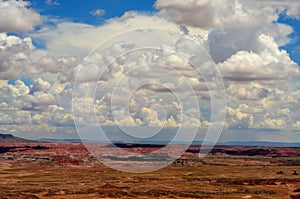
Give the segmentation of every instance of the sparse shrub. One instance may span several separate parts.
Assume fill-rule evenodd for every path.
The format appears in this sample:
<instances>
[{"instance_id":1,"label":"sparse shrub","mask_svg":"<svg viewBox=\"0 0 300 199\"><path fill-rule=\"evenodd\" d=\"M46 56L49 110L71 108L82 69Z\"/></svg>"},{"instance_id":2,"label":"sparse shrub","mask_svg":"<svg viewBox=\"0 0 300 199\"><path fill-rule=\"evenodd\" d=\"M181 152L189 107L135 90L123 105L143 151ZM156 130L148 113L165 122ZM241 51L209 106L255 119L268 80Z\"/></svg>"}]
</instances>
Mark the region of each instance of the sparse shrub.
<instances>
[{"instance_id":1,"label":"sparse shrub","mask_svg":"<svg viewBox=\"0 0 300 199\"><path fill-rule=\"evenodd\" d=\"M296 194L298 195L291 195L290 198L293 199L300 199L300 194Z\"/></svg>"},{"instance_id":2,"label":"sparse shrub","mask_svg":"<svg viewBox=\"0 0 300 199\"><path fill-rule=\"evenodd\" d=\"M294 192L300 192L300 188L298 188L293 191Z\"/></svg>"}]
</instances>

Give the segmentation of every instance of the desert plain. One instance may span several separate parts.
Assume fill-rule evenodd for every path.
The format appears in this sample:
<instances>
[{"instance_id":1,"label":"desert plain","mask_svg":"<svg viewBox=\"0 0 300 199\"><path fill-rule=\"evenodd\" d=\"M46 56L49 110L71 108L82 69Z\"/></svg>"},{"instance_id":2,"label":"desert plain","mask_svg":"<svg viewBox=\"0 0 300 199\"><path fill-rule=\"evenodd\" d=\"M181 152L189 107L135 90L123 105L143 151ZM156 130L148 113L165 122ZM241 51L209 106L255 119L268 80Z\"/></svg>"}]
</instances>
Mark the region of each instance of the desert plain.
<instances>
[{"instance_id":1,"label":"desert plain","mask_svg":"<svg viewBox=\"0 0 300 199\"><path fill-rule=\"evenodd\" d=\"M91 155L81 143L37 142L4 142L0 144L0 199L63 199L68 198L72 199L121 198L229 198L277 199L300 198L300 151L299 147L272 147L216 146L206 158L198 158L199 146L191 146L179 159L165 168L153 172L137 174L118 171L104 165L96 158ZM134 145L122 144L122 148L142 153L157 150L155 145ZM101 143L102 147L110 149L110 144ZM120 159L118 163L126 165L126 159ZM134 161L143 161L141 158Z\"/></svg>"}]
</instances>

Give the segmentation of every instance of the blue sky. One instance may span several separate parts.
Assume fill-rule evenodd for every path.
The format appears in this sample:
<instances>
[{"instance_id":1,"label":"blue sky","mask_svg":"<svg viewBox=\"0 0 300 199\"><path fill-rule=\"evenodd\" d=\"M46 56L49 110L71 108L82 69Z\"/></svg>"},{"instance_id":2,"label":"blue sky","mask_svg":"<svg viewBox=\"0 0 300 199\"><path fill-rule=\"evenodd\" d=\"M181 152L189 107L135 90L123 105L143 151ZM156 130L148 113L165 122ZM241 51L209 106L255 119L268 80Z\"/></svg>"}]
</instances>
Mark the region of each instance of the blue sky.
<instances>
[{"instance_id":1,"label":"blue sky","mask_svg":"<svg viewBox=\"0 0 300 199\"><path fill-rule=\"evenodd\" d=\"M280 19L278 21L281 23L287 24L293 27L294 31L290 36L291 40L292 40L291 43L281 48L287 50L289 54L290 54L292 59L300 65L300 27L300 21L295 19L286 17L285 15L281 15ZM297 48L298 46L298 50Z\"/></svg>"},{"instance_id":2,"label":"blue sky","mask_svg":"<svg viewBox=\"0 0 300 199\"><path fill-rule=\"evenodd\" d=\"M153 6L155 1L151 0L96 0L98 1L92 0L83 1L79 0L60 0L58 5L49 5L44 1L31 0L32 6L34 9L38 10L41 14L46 15L54 16L67 19L71 21L85 23L94 25L98 25L102 23L107 19L118 17L122 16L125 12L130 11L148 12L152 12L155 10ZM101 9L105 10L105 15L99 17L91 16L90 12L96 9Z\"/></svg>"}]
</instances>

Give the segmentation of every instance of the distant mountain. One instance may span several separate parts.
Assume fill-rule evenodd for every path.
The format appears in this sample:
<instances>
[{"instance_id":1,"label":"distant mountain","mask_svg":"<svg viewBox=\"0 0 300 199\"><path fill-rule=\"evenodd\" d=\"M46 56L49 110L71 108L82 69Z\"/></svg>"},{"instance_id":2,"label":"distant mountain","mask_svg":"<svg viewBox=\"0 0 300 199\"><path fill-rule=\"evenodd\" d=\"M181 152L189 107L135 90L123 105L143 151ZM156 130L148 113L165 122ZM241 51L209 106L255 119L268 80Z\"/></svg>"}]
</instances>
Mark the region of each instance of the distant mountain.
<instances>
[{"instance_id":1,"label":"distant mountain","mask_svg":"<svg viewBox=\"0 0 300 199\"><path fill-rule=\"evenodd\" d=\"M245 147L249 146L250 147L300 147L300 143L277 142L257 141L244 141L246 142L238 141L234 141L230 142L219 142L214 146L219 147ZM130 144L135 145L133 144L153 145L166 145L170 143L167 141L146 141L132 142L112 141L115 144L119 145L126 144ZM210 142L204 142L200 140L196 140L198 141L193 141L191 145L193 146L197 146L198 147L204 145L212 145L212 143ZM189 143L185 142L176 142L174 144L182 145L186 145Z\"/></svg>"},{"instance_id":2,"label":"distant mountain","mask_svg":"<svg viewBox=\"0 0 300 199\"><path fill-rule=\"evenodd\" d=\"M247 141L243 142L221 142L217 144L220 145L225 145L242 146L255 146L262 147L260 146L271 147L300 147L300 143L295 143L281 142L277 142L259 141Z\"/></svg>"},{"instance_id":3,"label":"distant mountain","mask_svg":"<svg viewBox=\"0 0 300 199\"><path fill-rule=\"evenodd\" d=\"M255 146L260 147L300 147L300 143L277 142L257 141L244 141L246 142L240 141L231 141L227 142L218 142L215 147L223 147L221 146L228 147L247 147L247 146L251 147ZM116 140L112 140L110 141L116 145L129 144L133 145L137 144L137 145L141 144L145 146L147 145L151 146L152 145L165 145L169 144L169 141L156 141L146 140L132 141ZM83 140L76 138L63 139L51 138L41 138L37 141L46 142L71 142L75 143L82 142L101 143L104 141L99 141ZM201 146L202 144L207 145L211 145L212 143L211 142L207 142L203 143L203 141L199 140L197 140L192 142L192 146ZM189 144L186 142L173 142L175 143L173 144L184 145Z\"/></svg>"},{"instance_id":4,"label":"distant mountain","mask_svg":"<svg viewBox=\"0 0 300 199\"><path fill-rule=\"evenodd\" d=\"M33 142L35 141L27 140L22 138L16 137L11 134L0 134L0 143L6 143L21 142Z\"/></svg>"},{"instance_id":5,"label":"distant mountain","mask_svg":"<svg viewBox=\"0 0 300 199\"><path fill-rule=\"evenodd\" d=\"M69 138L65 139L51 138L42 138L38 139L38 141L45 142L64 142L79 143L83 141L81 139L71 138L67 139Z\"/></svg>"}]
</instances>

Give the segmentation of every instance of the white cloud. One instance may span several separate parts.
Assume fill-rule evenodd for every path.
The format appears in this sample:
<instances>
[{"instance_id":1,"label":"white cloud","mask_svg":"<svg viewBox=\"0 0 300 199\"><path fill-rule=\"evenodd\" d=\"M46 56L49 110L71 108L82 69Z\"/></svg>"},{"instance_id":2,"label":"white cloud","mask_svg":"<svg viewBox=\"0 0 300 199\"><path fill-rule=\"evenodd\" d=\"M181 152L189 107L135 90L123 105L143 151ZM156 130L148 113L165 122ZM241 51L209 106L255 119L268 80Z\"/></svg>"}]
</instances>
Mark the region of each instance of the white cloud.
<instances>
[{"instance_id":1,"label":"white cloud","mask_svg":"<svg viewBox=\"0 0 300 199\"><path fill-rule=\"evenodd\" d=\"M79 23L66 22L58 23L55 28L51 27L45 27L38 31L29 35L35 38L45 41L45 44L48 51L50 54L58 56L78 56L80 59L88 55L89 52L99 44L103 42L114 35L126 31L136 29L141 29L149 27L158 28L163 28L161 29L177 32L182 32L177 24L171 23L164 19L154 16L140 15L133 12L128 12L130 13L125 13L122 17L109 20L108 22L101 26L96 27L91 25ZM207 34L207 31L196 28L191 28L190 30L191 34ZM143 38L134 38L139 40L143 41Z\"/></svg>"},{"instance_id":2,"label":"white cloud","mask_svg":"<svg viewBox=\"0 0 300 199\"><path fill-rule=\"evenodd\" d=\"M3 112L0 112L1 119L0 120L0 124L27 124L25 125L31 124L32 120L31 119L31 113L27 111L7 111Z\"/></svg>"},{"instance_id":3,"label":"white cloud","mask_svg":"<svg viewBox=\"0 0 300 199\"><path fill-rule=\"evenodd\" d=\"M11 79L17 79L21 73L27 69L28 69L30 61L30 56L32 52L34 49L31 38L25 38L23 39L19 37L15 36L8 36L8 35L4 33L0 33L0 79L8 80Z\"/></svg>"},{"instance_id":4,"label":"white cloud","mask_svg":"<svg viewBox=\"0 0 300 199\"><path fill-rule=\"evenodd\" d=\"M261 1L251 1L251 2L243 0L218 0L214 1L204 0L158 0L155 6L161 10L158 15L180 24L185 25L203 28L207 28L211 30L208 41L211 55L215 62L222 62L224 61L239 51L248 51L257 52L263 48L259 45L259 36L263 33L274 37L279 46L286 45L289 40L288 35L292 33L292 27L278 23L272 23L278 20L280 12L276 12L280 6L274 7L270 5L261 3Z\"/></svg>"},{"instance_id":5,"label":"white cloud","mask_svg":"<svg viewBox=\"0 0 300 199\"><path fill-rule=\"evenodd\" d=\"M51 84L48 82L40 78L37 78L32 81L31 91L35 92L40 91L46 91L50 89L51 88Z\"/></svg>"},{"instance_id":6,"label":"white cloud","mask_svg":"<svg viewBox=\"0 0 300 199\"><path fill-rule=\"evenodd\" d=\"M227 90L226 88L226 93L229 98L230 96L230 99L247 100L256 100L260 99L265 98L271 94L269 90L270 89L262 86L262 85L255 83L245 84L233 83L229 83Z\"/></svg>"},{"instance_id":7,"label":"white cloud","mask_svg":"<svg viewBox=\"0 0 300 199\"><path fill-rule=\"evenodd\" d=\"M286 14L292 18L299 20L300 18L300 7L298 2L295 3L297 3L296 5L294 4L287 9Z\"/></svg>"},{"instance_id":8,"label":"white cloud","mask_svg":"<svg viewBox=\"0 0 300 199\"><path fill-rule=\"evenodd\" d=\"M250 2L246 0L217 0L213 1L205 0L156 0L155 6L159 11L158 15L180 24L198 27L208 28L215 27L219 28L236 24L241 25L246 24L249 26L264 24L277 20L279 14L285 11L288 16L295 17L299 17L299 6L297 1L265 1L255 0Z\"/></svg>"},{"instance_id":9,"label":"white cloud","mask_svg":"<svg viewBox=\"0 0 300 199\"><path fill-rule=\"evenodd\" d=\"M0 32L17 32L30 31L34 29L34 26L38 25L42 23L42 18L38 13L33 10L28 8L29 5L30 7L30 2L21 0L17 1L18 0L0 0Z\"/></svg>"},{"instance_id":10,"label":"white cloud","mask_svg":"<svg viewBox=\"0 0 300 199\"><path fill-rule=\"evenodd\" d=\"M49 5L54 5L55 6L60 5L59 1L57 0L46 0L46 3Z\"/></svg>"},{"instance_id":11,"label":"white cloud","mask_svg":"<svg viewBox=\"0 0 300 199\"><path fill-rule=\"evenodd\" d=\"M296 19L299 19L300 15L300 8L299 3L300 2L291 0L279 1L274 1L268 0L266 1L259 1L262 6L270 6L274 8L278 9L278 12L285 12L288 18L289 17Z\"/></svg>"},{"instance_id":12,"label":"white cloud","mask_svg":"<svg viewBox=\"0 0 300 199\"><path fill-rule=\"evenodd\" d=\"M91 15L99 17L105 15L105 10L101 9L95 9L97 10L92 10L90 13Z\"/></svg>"},{"instance_id":13,"label":"white cloud","mask_svg":"<svg viewBox=\"0 0 300 199\"><path fill-rule=\"evenodd\" d=\"M233 6L234 0L216 0L212 1L206 0L157 0L155 6L156 8L160 9L159 16L161 16L176 22L177 23L191 26L202 27L215 27L219 26L233 17L232 15L236 12Z\"/></svg>"},{"instance_id":14,"label":"white cloud","mask_svg":"<svg viewBox=\"0 0 300 199\"><path fill-rule=\"evenodd\" d=\"M266 128L277 129L284 129L282 128L286 127L286 123L282 118L270 119L268 118L263 121L264 123L264 125L262 125Z\"/></svg>"},{"instance_id":15,"label":"white cloud","mask_svg":"<svg viewBox=\"0 0 300 199\"><path fill-rule=\"evenodd\" d=\"M35 50L30 39L0 34L0 111L0 123L16 123L5 126L0 125L0 129L9 132L30 132L33 128L53 134L62 130L71 132L73 123L71 108L72 93L74 77L79 68L78 64L94 47L113 35L131 29L140 28L140 34L148 38L133 36L123 37L115 44L107 47L105 53L89 57L91 63L100 59L106 64L110 62L119 55L135 47L136 43L147 45L147 38L153 39L155 45L163 44L162 40L157 40L156 35L141 29L145 27L157 27L187 35L174 38L173 45L162 45L163 49L190 56L199 51L199 44L210 53L225 78L228 103L228 117L224 125L229 128L254 128L299 129L299 121L300 110L294 110L299 106L300 96L296 86L291 82L299 79L299 70L286 51L279 49L290 40L286 36L294 31L290 26L273 23L279 17L274 11L278 6L259 9L256 4L252 5L246 1L220 0L213 1L203 0L158 0L156 6L161 9L159 15L177 23L170 22L157 16L149 16L131 12L125 13L123 17L112 19L98 27L85 24L69 22L60 22L54 27L45 26L37 32L29 34L34 38L45 41L46 50ZM181 106L165 87L152 84L137 90L129 105L133 117L129 117L121 109L115 113L120 115L120 125L148 125L173 128L181 126L190 127L200 126L204 128L215 124L209 122L210 110L208 87L215 88L211 65L200 65L210 81L206 84L201 76L184 60L173 54L165 54L159 51L134 53L120 57L109 68L102 81L98 82L99 63L84 68L83 73L78 76L82 83L79 95L75 93L76 111L81 120L89 124L95 121L92 110L96 109L97 117L101 125L115 125L111 111L111 93L104 89L111 89L123 75L136 66L144 65L141 69L129 74L127 81L120 85L133 85L141 79L151 79L185 95L189 89L186 83L188 81L200 99L201 116L197 115L195 109L187 109L181 125L180 113ZM29 88L22 80L17 80L15 85L8 85L6 80L19 78L23 74L32 76L32 84ZM115 100L118 105L123 105L128 92L122 88ZM162 105L168 114L164 121L160 116L159 111L151 109L151 105ZM94 92L89 85L92 80L98 83L95 102L89 96ZM187 78L179 78L169 70L176 70ZM293 86L293 92L285 88ZM189 105L189 100L188 95L185 102ZM108 88L102 89L106 83ZM206 31L202 27L209 27Z\"/></svg>"},{"instance_id":16,"label":"white cloud","mask_svg":"<svg viewBox=\"0 0 300 199\"><path fill-rule=\"evenodd\" d=\"M47 123L53 126L72 126L74 125L73 120L73 116L71 111L66 110L62 107L60 107L56 105L51 105L43 112L36 112L33 114L32 115L32 122L36 124L42 124Z\"/></svg>"},{"instance_id":17,"label":"white cloud","mask_svg":"<svg viewBox=\"0 0 300 199\"><path fill-rule=\"evenodd\" d=\"M41 69L45 72L55 73L64 72L68 70L73 67L74 68L75 66L76 68L77 62L76 58L71 56L57 57L49 56L45 56L38 60L35 64L37 68Z\"/></svg>"},{"instance_id":18,"label":"white cloud","mask_svg":"<svg viewBox=\"0 0 300 199\"><path fill-rule=\"evenodd\" d=\"M238 128L248 128L254 125L254 118L253 114L247 112L249 111L249 106L245 104L240 104L236 109L229 107L227 109L227 119L229 122L231 127Z\"/></svg>"},{"instance_id":19,"label":"white cloud","mask_svg":"<svg viewBox=\"0 0 300 199\"><path fill-rule=\"evenodd\" d=\"M47 111L48 107L55 104L60 103L59 99L61 93L55 91L55 89L52 84L40 78L35 78L37 79L33 79L33 83L30 87L26 86L24 82L20 80L16 80L15 85L7 85L0 88L1 93L0 94L1 99L0 103L6 103L2 105L4 109L13 109L33 111L39 110L40 111Z\"/></svg>"},{"instance_id":20,"label":"white cloud","mask_svg":"<svg viewBox=\"0 0 300 199\"><path fill-rule=\"evenodd\" d=\"M23 81L19 80L18 79L15 83L15 85L8 85L7 87L10 91L12 95L13 98L27 95L28 93L29 95L29 88L25 85Z\"/></svg>"},{"instance_id":21,"label":"white cloud","mask_svg":"<svg viewBox=\"0 0 300 199\"><path fill-rule=\"evenodd\" d=\"M264 81L270 84L275 83L271 80L283 80L285 81L293 77L299 76L300 72L297 64L291 60L288 54L285 50L280 50L278 45L274 42L273 38L265 35L260 35L259 40L262 50L257 53L245 51L240 51L233 55L222 63L218 64L223 75L227 79L233 81Z\"/></svg>"},{"instance_id":22,"label":"white cloud","mask_svg":"<svg viewBox=\"0 0 300 199\"><path fill-rule=\"evenodd\" d=\"M0 112L0 124L3 124L1 125L5 124L9 124L13 123L13 119L10 114L6 114L2 112Z\"/></svg>"},{"instance_id":23,"label":"white cloud","mask_svg":"<svg viewBox=\"0 0 300 199\"><path fill-rule=\"evenodd\" d=\"M300 121L298 121L293 124L293 126L296 128L294 129L300 130Z\"/></svg>"}]
</instances>

